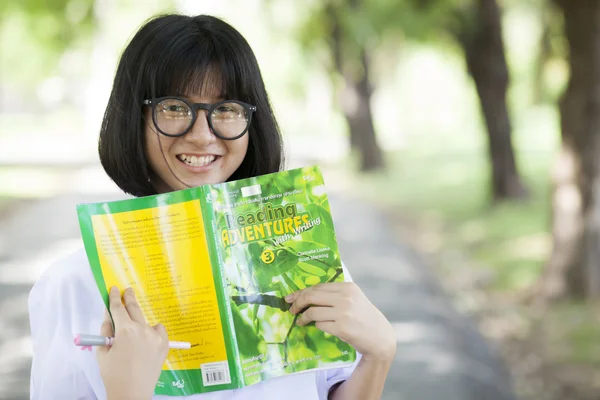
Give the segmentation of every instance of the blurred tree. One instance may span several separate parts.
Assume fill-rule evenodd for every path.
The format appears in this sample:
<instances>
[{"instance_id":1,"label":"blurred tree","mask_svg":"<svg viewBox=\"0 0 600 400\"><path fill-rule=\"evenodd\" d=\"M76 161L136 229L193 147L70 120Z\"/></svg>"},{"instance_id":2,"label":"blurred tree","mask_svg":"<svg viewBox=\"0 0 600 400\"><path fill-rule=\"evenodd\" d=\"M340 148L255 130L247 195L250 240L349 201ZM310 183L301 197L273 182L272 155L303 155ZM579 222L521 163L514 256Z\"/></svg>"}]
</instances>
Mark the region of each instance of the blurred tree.
<instances>
[{"instance_id":1,"label":"blurred tree","mask_svg":"<svg viewBox=\"0 0 600 400\"><path fill-rule=\"evenodd\" d=\"M533 79L533 104L554 103L557 96L550 90L547 80L546 69L550 62L556 59L564 60L565 55L565 51L563 43L564 37L562 30L562 12L556 5L554 1L542 0L536 0L541 3L539 6L539 17L542 29Z\"/></svg>"},{"instance_id":2,"label":"blurred tree","mask_svg":"<svg viewBox=\"0 0 600 400\"><path fill-rule=\"evenodd\" d=\"M330 30L327 42L333 55L335 70L343 79L343 85L340 98L343 113L349 126L350 144L352 149L360 152L361 158L361 170L365 171L377 169L383 167L382 153L377 143L371 108L371 99L373 92L373 87L369 76L370 70L370 55L365 40L350 32L359 24L365 24L364 16L359 5L359 0L348 0L346 4L329 1L325 3L325 11Z\"/></svg>"},{"instance_id":3,"label":"blurred tree","mask_svg":"<svg viewBox=\"0 0 600 400\"><path fill-rule=\"evenodd\" d=\"M600 105L600 0L555 0L564 14L564 30L569 46L570 81L560 103L562 145L555 162L552 174L553 187L552 200L553 212L552 219L553 249L539 286L545 298L557 298L565 295L595 297L600 297Z\"/></svg>"},{"instance_id":4,"label":"blurred tree","mask_svg":"<svg viewBox=\"0 0 600 400\"><path fill-rule=\"evenodd\" d=\"M2 58L2 78L8 79L12 82L17 81L23 89L35 89L35 84L42 78L55 73L64 52L79 41L88 40L91 36L93 28L93 8L94 0L20 0L18 1L0 1L0 32L2 33L0 41L0 50Z\"/></svg>"},{"instance_id":5,"label":"blurred tree","mask_svg":"<svg viewBox=\"0 0 600 400\"><path fill-rule=\"evenodd\" d=\"M429 17L430 24L426 28L439 34L445 32L450 34L461 47L465 56L467 70L474 81L487 129L488 147L492 176L492 196L495 201L506 199L527 197L527 192L519 174L514 154L512 140L512 128L507 106L506 95L509 83L509 75L502 35L501 10L496 0L410 0L419 13L433 14L433 18Z\"/></svg>"},{"instance_id":6,"label":"blurred tree","mask_svg":"<svg viewBox=\"0 0 600 400\"><path fill-rule=\"evenodd\" d=\"M489 152L492 170L492 193L495 200L526 197L526 191L517 170L514 154L511 135L511 124L508 112L506 97L509 81L509 76L502 37L501 12L496 0L477 0L470 3L463 3L455 9L457 17L460 23L456 24L453 32L464 50L467 68L475 83L487 128L489 144Z\"/></svg>"},{"instance_id":7,"label":"blurred tree","mask_svg":"<svg viewBox=\"0 0 600 400\"><path fill-rule=\"evenodd\" d=\"M380 169L385 165L381 150L377 142L371 107L371 99L374 89L370 75L372 50L376 41L377 32L370 15L364 12L363 0L324 0L313 4L311 15L300 27L299 36L307 49L314 51L324 43L327 55L323 60L329 71L343 114L348 125L351 149L360 153L360 168L364 171Z\"/></svg>"},{"instance_id":8,"label":"blurred tree","mask_svg":"<svg viewBox=\"0 0 600 400\"><path fill-rule=\"evenodd\" d=\"M342 87L340 102L350 129L350 142L352 147L361 151L363 169L371 169L382 165L380 151L375 139L371 113L368 107L375 86L369 78L372 55L386 38L393 37L398 44L404 36L425 40L434 40L444 34L450 34L460 45L465 55L467 69L475 83L487 129L492 176L492 193L494 200L525 197L527 192L519 175L512 146L511 127L506 100L509 77L502 38L501 12L496 0L406 0L402 1L382 0L324 0L316 4L309 18L302 26L300 36L309 49L314 49L321 41L327 44L333 81Z\"/></svg>"}]
</instances>

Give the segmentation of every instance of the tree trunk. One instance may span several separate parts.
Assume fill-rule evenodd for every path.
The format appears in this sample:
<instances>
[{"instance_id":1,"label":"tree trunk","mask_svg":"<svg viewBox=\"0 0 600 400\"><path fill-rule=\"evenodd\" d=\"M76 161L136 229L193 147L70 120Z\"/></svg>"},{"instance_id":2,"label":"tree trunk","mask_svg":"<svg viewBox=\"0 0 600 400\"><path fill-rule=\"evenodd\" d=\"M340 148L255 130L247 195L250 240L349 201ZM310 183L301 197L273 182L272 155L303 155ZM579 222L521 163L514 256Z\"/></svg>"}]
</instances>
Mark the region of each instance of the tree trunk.
<instances>
[{"instance_id":1,"label":"tree trunk","mask_svg":"<svg viewBox=\"0 0 600 400\"><path fill-rule=\"evenodd\" d=\"M381 150L377 142L370 105L373 91L369 82L368 75L368 64L365 48L361 49L360 61L362 65L363 74L359 79L353 79L348 73L344 74L345 87L343 91L343 97L341 101L344 114L349 126L351 142L359 152L361 157L361 171L367 171L379 169L383 167L383 159Z\"/></svg>"},{"instance_id":2,"label":"tree trunk","mask_svg":"<svg viewBox=\"0 0 600 400\"><path fill-rule=\"evenodd\" d=\"M587 296L596 298L600 296L600 105L600 0L558 0L564 14L565 32L569 45L570 81L560 103L562 144L553 170L552 217L553 249L540 283L543 297L553 299L568 295L575 297Z\"/></svg>"},{"instance_id":3,"label":"tree trunk","mask_svg":"<svg viewBox=\"0 0 600 400\"><path fill-rule=\"evenodd\" d=\"M533 104L541 104L547 101L547 92L544 80L544 72L547 62L551 59L552 55L551 34L552 36L552 24L555 23L553 16L552 3L546 3L542 5L540 18L542 27L542 31L539 43L539 49L535 65L535 70L533 80Z\"/></svg>"},{"instance_id":4,"label":"tree trunk","mask_svg":"<svg viewBox=\"0 0 600 400\"><path fill-rule=\"evenodd\" d=\"M518 172L514 155L511 136L511 126L506 103L506 95L509 79L507 64L505 59L501 25L501 13L496 0L477 0L475 16L459 35L459 40L464 49L468 71L474 80L479 98L487 129L489 153L492 170L492 193L494 200L525 197L527 193Z\"/></svg>"},{"instance_id":5,"label":"tree trunk","mask_svg":"<svg viewBox=\"0 0 600 400\"><path fill-rule=\"evenodd\" d=\"M348 124L350 139L350 148L360 153L360 170L365 171L377 170L384 167L382 152L378 144L374 127L371 106L371 99L373 91L369 78L369 60L365 46L359 43L348 43L348 34L343 30L338 7L331 4L326 4L326 11L332 25L330 45L333 56L336 73L343 77L343 88L340 92L340 102L344 116ZM348 54L349 47L359 54L357 59ZM358 7L358 2L352 0L350 6L355 11Z\"/></svg>"}]
</instances>

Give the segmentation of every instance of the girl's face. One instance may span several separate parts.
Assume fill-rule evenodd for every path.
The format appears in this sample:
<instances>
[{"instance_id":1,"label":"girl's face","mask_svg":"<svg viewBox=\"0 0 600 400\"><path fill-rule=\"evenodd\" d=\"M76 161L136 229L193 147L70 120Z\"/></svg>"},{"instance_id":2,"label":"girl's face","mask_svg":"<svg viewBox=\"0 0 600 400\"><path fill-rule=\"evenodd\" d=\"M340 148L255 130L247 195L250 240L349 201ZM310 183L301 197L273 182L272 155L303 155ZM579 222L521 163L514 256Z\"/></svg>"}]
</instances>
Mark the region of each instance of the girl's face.
<instances>
[{"instance_id":1,"label":"girl's face","mask_svg":"<svg viewBox=\"0 0 600 400\"><path fill-rule=\"evenodd\" d=\"M209 184L225 182L240 166L246 155L248 147L248 133L235 140L224 140L219 138L212 133L206 117L206 111L198 109L198 117L195 123L188 133L180 137L168 137L157 131L152 120L152 112L151 107L145 107L145 152L155 176L152 182L158 193L163 193L187 188L187 186L194 187ZM212 96L207 97L185 96L187 100L196 103L215 103L223 99Z\"/></svg>"}]
</instances>

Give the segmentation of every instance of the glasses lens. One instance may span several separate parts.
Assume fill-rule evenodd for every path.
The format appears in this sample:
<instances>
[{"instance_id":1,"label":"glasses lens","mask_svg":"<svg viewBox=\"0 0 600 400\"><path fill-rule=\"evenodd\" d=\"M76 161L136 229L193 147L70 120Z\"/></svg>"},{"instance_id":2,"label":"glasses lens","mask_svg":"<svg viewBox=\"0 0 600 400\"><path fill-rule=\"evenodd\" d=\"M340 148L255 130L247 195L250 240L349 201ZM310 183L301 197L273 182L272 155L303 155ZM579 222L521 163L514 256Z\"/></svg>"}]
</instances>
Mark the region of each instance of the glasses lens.
<instances>
[{"instance_id":1,"label":"glasses lens","mask_svg":"<svg viewBox=\"0 0 600 400\"><path fill-rule=\"evenodd\" d=\"M241 104L234 102L227 102L221 104L214 109L211 114L211 120L214 130L221 136L227 138L235 138L244 132L248 126L249 122L249 111Z\"/></svg>"},{"instance_id":2,"label":"glasses lens","mask_svg":"<svg viewBox=\"0 0 600 400\"><path fill-rule=\"evenodd\" d=\"M182 133L188 129L192 123L193 115L191 108L183 101L175 99L165 99L158 103L155 108L155 120L158 128L163 132L170 135L177 135Z\"/></svg>"}]
</instances>

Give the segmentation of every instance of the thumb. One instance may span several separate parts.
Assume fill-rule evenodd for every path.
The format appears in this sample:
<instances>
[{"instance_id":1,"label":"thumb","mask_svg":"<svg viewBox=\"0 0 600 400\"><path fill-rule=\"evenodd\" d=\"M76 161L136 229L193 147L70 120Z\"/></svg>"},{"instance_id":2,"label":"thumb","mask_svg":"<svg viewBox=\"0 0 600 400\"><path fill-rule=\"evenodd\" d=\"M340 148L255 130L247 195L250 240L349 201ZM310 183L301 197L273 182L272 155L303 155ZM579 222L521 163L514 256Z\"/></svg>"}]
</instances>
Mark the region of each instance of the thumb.
<instances>
[{"instance_id":1,"label":"thumb","mask_svg":"<svg viewBox=\"0 0 600 400\"><path fill-rule=\"evenodd\" d=\"M159 323L152 327L153 330L160 336L161 340L161 345L163 357L167 357L169 350L169 346L168 335L166 329L163 325Z\"/></svg>"},{"instance_id":2,"label":"thumb","mask_svg":"<svg viewBox=\"0 0 600 400\"><path fill-rule=\"evenodd\" d=\"M100 330L100 335L107 337L112 337L114 334L111 319L107 309L105 309L104 314L105 312L105 316ZM97 351L98 352L107 352L109 348L109 346L100 346L96 349Z\"/></svg>"}]
</instances>

